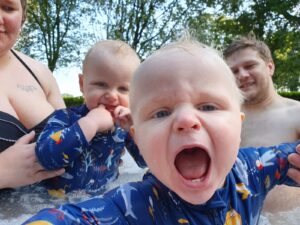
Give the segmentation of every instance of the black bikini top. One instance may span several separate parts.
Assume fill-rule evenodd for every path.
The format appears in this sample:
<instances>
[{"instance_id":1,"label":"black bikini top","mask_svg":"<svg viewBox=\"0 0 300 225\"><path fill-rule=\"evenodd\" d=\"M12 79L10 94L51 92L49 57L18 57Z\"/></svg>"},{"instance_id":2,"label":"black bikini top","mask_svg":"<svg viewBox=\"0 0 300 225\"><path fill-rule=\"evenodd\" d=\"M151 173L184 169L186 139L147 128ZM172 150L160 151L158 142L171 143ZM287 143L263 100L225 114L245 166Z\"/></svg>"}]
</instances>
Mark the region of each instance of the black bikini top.
<instances>
[{"instance_id":1,"label":"black bikini top","mask_svg":"<svg viewBox=\"0 0 300 225\"><path fill-rule=\"evenodd\" d=\"M0 111L0 152L1 152L15 143L19 138L33 130L35 131L35 141L44 128L48 120L51 116L53 114L51 114L37 125L30 129L27 129L18 119L11 115L5 112Z\"/></svg>"},{"instance_id":2,"label":"black bikini top","mask_svg":"<svg viewBox=\"0 0 300 225\"><path fill-rule=\"evenodd\" d=\"M1 152L7 148L15 143L19 138L33 130L35 131L37 137L43 129L48 119L51 115L50 115L38 124L32 128L30 129L25 128L25 127L18 119L11 115L5 112L0 112L0 152ZM14 55L24 66L30 73L40 85L41 85L35 74L33 72L23 60L12 50L11 51Z\"/></svg>"}]
</instances>

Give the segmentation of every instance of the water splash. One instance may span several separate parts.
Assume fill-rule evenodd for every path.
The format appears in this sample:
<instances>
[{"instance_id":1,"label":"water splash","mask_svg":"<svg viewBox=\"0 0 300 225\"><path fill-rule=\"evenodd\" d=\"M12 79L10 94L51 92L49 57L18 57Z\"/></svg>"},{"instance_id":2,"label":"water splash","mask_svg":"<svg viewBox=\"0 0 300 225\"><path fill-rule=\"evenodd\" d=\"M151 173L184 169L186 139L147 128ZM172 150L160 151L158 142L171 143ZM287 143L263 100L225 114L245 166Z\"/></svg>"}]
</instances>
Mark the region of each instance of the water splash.
<instances>
[{"instance_id":1,"label":"water splash","mask_svg":"<svg viewBox=\"0 0 300 225\"><path fill-rule=\"evenodd\" d=\"M20 224L37 212L42 209L52 207L68 202L73 202L71 203L82 201L89 198L91 196L83 192L77 192L69 194L66 199L51 198L45 190L41 187L34 185L18 189L17 191L5 190L0 192L0 225L7 225ZM124 163L120 168L120 174L119 178L108 186L109 190L123 183L140 180L145 171L137 167L130 155L126 153L122 158ZM261 216L259 225L280 225L285 224L294 225L298 225L300 220L300 207L287 212L282 212L274 214L270 213L263 213Z\"/></svg>"}]
</instances>

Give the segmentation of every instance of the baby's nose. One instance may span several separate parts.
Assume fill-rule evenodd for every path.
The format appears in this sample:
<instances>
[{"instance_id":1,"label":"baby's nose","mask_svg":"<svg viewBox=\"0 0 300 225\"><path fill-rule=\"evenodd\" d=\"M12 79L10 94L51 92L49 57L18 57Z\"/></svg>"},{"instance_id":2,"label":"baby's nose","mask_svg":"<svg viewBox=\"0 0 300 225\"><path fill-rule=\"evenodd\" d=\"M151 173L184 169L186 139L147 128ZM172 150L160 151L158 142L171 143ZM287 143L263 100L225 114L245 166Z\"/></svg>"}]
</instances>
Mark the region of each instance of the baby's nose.
<instances>
[{"instance_id":1,"label":"baby's nose","mask_svg":"<svg viewBox=\"0 0 300 225\"><path fill-rule=\"evenodd\" d=\"M111 100L109 101L116 100L117 99L117 95L116 91L112 90L110 90L106 92L104 96L106 99Z\"/></svg>"},{"instance_id":2,"label":"baby's nose","mask_svg":"<svg viewBox=\"0 0 300 225\"><path fill-rule=\"evenodd\" d=\"M199 130L201 127L201 123L199 119L194 112L185 110L186 111L179 112L176 116L174 123L174 127L175 131L186 131Z\"/></svg>"}]
</instances>

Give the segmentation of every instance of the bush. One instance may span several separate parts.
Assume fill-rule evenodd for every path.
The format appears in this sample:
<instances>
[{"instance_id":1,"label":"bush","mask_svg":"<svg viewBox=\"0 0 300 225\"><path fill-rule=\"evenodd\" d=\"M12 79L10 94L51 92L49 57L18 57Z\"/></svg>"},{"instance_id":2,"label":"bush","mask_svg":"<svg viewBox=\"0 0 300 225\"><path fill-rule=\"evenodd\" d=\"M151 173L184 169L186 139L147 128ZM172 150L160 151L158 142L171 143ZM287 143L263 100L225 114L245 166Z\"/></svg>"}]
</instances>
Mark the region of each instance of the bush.
<instances>
[{"instance_id":1,"label":"bush","mask_svg":"<svg viewBox=\"0 0 300 225\"><path fill-rule=\"evenodd\" d=\"M299 101L300 101L300 92L279 92L279 94L284 97L285 97Z\"/></svg>"},{"instance_id":2,"label":"bush","mask_svg":"<svg viewBox=\"0 0 300 225\"><path fill-rule=\"evenodd\" d=\"M65 103L67 107L73 106L77 106L83 104L84 100L82 96L78 97L64 96L63 98ZM300 101L300 92L279 92L280 95L284 97L285 97L299 101Z\"/></svg>"},{"instance_id":3,"label":"bush","mask_svg":"<svg viewBox=\"0 0 300 225\"><path fill-rule=\"evenodd\" d=\"M83 104L83 97L81 96L79 97L63 97L65 103L67 107L76 106Z\"/></svg>"}]
</instances>

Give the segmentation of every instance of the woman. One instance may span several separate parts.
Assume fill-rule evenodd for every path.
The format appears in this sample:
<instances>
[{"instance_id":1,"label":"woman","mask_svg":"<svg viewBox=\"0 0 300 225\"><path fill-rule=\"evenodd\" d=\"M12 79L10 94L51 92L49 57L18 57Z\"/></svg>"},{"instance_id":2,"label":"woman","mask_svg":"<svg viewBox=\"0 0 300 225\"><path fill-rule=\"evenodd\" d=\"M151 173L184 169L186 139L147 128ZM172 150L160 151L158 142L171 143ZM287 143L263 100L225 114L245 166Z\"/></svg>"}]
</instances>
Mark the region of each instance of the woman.
<instances>
[{"instance_id":1,"label":"woman","mask_svg":"<svg viewBox=\"0 0 300 225\"><path fill-rule=\"evenodd\" d=\"M36 144L30 143L34 138L34 134L38 134L42 129L47 119L55 109L64 108L65 106L56 82L51 72L47 67L31 58L19 52L11 49L16 42L25 19L26 8L27 0L0 0L0 153L0 188L15 187L31 184L47 178L61 174L63 170L51 172L45 172L36 160L34 149Z\"/></svg>"}]
</instances>

